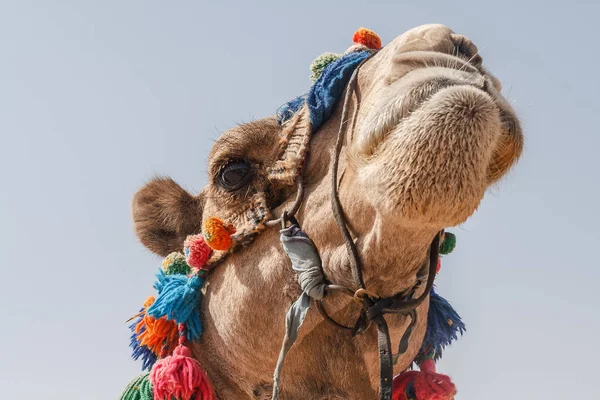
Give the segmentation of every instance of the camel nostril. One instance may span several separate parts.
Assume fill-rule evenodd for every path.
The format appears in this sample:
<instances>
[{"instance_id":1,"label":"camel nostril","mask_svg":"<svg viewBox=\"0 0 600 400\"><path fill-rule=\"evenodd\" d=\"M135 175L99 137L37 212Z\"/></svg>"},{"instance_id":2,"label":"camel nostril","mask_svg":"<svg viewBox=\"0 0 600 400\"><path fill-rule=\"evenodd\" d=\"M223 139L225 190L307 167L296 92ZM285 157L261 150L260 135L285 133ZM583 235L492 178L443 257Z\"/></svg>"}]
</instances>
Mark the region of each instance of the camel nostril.
<instances>
[{"instance_id":1,"label":"camel nostril","mask_svg":"<svg viewBox=\"0 0 600 400\"><path fill-rule=\"evenodd\" d=\"M477 46L469 39L462 35L453 34L451 37L454 43L455 49L453 55L460 56L464 57L467 62L477 67L481 67L483 62L482 58L479 54Z\"/></svg>"},{"instance_id":2,"label":"camel nostril","mask_svg":"<svg viewBox=\"0 0 600 400\"><path fill-rule=\"evenodd\" d=\"M481 89L485 92L489 94L490 94L490 87L487 79L484 79L483 82Z\"/></svg>"}]
</instances>

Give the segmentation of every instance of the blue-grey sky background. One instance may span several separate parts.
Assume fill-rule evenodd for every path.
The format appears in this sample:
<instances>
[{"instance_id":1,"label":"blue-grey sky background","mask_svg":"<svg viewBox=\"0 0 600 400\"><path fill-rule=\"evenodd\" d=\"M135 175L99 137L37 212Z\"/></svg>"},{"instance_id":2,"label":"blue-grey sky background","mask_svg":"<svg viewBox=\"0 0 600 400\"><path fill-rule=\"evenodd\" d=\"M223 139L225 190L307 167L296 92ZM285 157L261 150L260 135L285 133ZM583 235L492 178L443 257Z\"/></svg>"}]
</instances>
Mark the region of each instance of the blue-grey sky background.
<instances>
[{"instance_id":1,"label":"blue-grey sky background","mask_svg":"<svg viewBox=\"0 0 600 400\"><path fill-rule=\"evenodd\" d=\"M458 249L446 258L438 282L439 292L450 300L466 321L469 332L448 350L438 369L453 376L461 400L600 398L598 364L600 249L599 186L599 78L600 6L591 2L512 1L382 1L220 2L133 0L125 1L4 1L0 2L0 240L1 251L0 330L0 397L8 399L116 399L125 385L139 373L140 364L129 359L129 334L125 322L152 292L153 275L161 260L137 243L130 217L130 198L154 173L168 174L194 192L206 184L206 155L219 133L239 123L273 114L280 104L306 91L310 84L308 66L315 57L325 51L343 52L351 43L352 32L362 25L378 32L385 44L409 28L425 23L444 23L478 44L486 66L502 80L507 95L521 117L526 137L525 155L515 169L486 196L475 216L456 229Z\"/></svg>"}]
</instances>

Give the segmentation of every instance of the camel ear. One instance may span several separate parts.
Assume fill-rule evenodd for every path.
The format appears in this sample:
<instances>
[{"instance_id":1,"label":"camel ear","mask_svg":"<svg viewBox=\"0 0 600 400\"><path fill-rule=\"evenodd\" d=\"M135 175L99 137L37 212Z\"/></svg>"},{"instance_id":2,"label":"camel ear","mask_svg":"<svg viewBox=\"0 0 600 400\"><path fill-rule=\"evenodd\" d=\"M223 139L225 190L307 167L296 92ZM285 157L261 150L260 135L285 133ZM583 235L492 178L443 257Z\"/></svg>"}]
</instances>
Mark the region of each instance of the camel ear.
<instances>
[{"instance_id":1,"label":"camel ear","mask_svg":"<svg viewBox=\"0 0 600 400\"><path fill-rule=\"evenodd\" d=\"M170 178L155 178L139 190L134 196L132 204L133 219L136 233L141 242L149 249L158 255L165 256L174 251L182 251L183 243L187 236L201 231L203 196L202 192L197 196L193 196Z\"/></svg>"}]
</instances>

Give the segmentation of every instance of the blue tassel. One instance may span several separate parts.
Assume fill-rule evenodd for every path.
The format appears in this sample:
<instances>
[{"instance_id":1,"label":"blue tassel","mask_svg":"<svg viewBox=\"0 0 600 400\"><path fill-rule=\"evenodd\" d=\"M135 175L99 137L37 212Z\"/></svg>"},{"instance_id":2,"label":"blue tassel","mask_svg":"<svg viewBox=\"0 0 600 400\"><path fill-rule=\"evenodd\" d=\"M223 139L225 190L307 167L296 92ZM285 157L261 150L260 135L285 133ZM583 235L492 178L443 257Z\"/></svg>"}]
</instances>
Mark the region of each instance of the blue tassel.
<instances>
[{"instance_id":1,"label":"blue tassel","mask_svg":"<svg viewBox=\"0 0 600 400\"><path fill-rule=\"evenodd\" d=\"M308 94L303 95L296 98L283 105L277 112L277 116L279 124L283 124L288 120L307 102L310 113L310 119L312 127L312 132L318 130L329 118L333 112L336 104L344 91L349 80L353 72L363 59L370 55L371 51L359 51L350 53L327 65L324 69L321 75L309 90Z\"/></svg>"},{"instance_id":2,"label":"blue tassel","mask_svg":"<svg viewBox=\"0 0 600 400\"><path fill-rule=\"evenodd\" d=\"M200 319L199 310L201 294L200 289L204 286L205 279L195 275L189 278L184 275L166 275L161 268L156 275L158 279L155 283L154 287L158 292L158 296L156 300L148 310L148 314L156 318L160 318L166 316L168 320L173 320L179 324L185 324L188 340L195 340L200 337L202 330Z\"/></svg>"},{"instance_id":3,"label":"blue tassel","mask_svg":"<svg viewBox=\"0 0 600 400\"><path fill-rule=\"evenodd\" d=\"M459 315L452 307L449 302L435 292L433 287L430 293L430 302L428 315L427 328L421 352L426 355L432 347L435 351L435 355L434 360L441 358L442 350L449 345L465 332L466 328Z\"/></svg>"},{"instance_id":4,"label":"blue tassel","mask_svg":"<svg viewBox=\"0 0 600 400\"><path fill-rule=\"evenodd\" d=\"M143 307L140 311L140 315L129 327L132 333L129 346L132 348L132 359L136 361L141 358L142 362L142 370L150 370L154 364L156 362L157 358L153 352L145 346L141 345L138 339L138 335L142 333L145 329L145 327L142 328L140 333L136 334L135 330L138 323L142 320L144 315L142 314L145 310Z\"/></svg>"}]
</instances>

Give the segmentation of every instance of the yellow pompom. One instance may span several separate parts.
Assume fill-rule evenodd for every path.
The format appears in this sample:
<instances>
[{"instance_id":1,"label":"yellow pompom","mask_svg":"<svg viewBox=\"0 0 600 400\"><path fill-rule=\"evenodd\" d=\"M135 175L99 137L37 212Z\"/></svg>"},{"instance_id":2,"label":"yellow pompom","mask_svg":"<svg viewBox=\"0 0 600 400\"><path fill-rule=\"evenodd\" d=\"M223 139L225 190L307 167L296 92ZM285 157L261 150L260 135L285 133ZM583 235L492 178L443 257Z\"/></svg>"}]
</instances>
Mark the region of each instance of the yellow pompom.
<instances>
[{"instance_id":1,"label":"yellow pompom","mask_svg":"<svg viewBox=\"0 0 600 400\"><path fill-rule=\"evenodd\" d=\"M380 49L382 44L381 40L378 35L374 32L366 28L360 28L353 34L353 42L357 44L362 44L368 48L376 50Z\"/></svg>"},{"instance_id":2,"label":"yellow pompom","mask_svg":"<svg viewBox=\"0 0 600 400\"><path fill-rule=\"evenodd\" d=\"M232 243L231 235L235 233L235 228L231 225L227 225L220 218L214 217L210 217L204 222L203 229L203 234L207 244L215 250L219 250L223 251L228 250Z\"/></svg>"}]
</instances>

